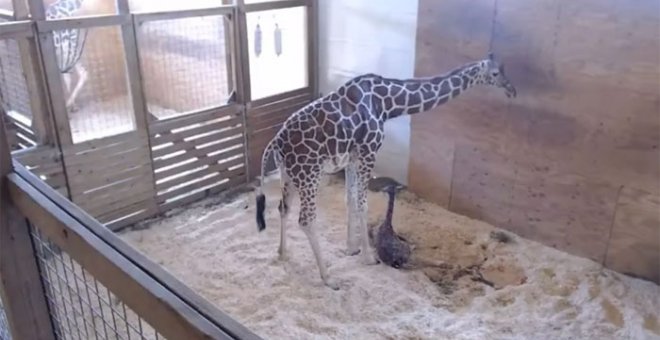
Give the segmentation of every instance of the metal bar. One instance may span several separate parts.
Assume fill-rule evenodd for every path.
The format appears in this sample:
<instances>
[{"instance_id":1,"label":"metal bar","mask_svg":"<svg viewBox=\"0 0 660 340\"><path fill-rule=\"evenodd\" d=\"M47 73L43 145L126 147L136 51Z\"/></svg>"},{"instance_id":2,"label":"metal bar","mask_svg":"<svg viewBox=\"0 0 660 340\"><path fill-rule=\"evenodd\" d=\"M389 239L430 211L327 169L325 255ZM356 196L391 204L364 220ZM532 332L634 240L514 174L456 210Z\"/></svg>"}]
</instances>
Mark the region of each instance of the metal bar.
<instances>
[{"instance_id":1,"label":"metal bar","mask_svg":"<svg viewBox=\"0 0 660 340\"><path fill-rule=\"evenodd\" d=\"M259 3L245 4L245 13L253 12L271 10L288 8L295 7L306 6L310 6L310 0L277 0L279 1L261 2Z\"/></svg>"},{"instance_id":2,"label":"metal bar","mask_svg":"<svg viewBox=\"0 0 660 340\"><path fill-rule=\"evenodd\" d=\"M87 16L53 20L46 20L36 21L37 29L38 33L43 33L67 29L91 28L109 26L125 25L131 23L131 16L128 14L119 14L115 15L105 15Z\"/></svg>"},{"instance_id":3,"label":"metal bar","mask_svg":"<svg viewBox=\"0 0 660 340\"><path fill-rule=\"evenodd\" d=\"M227 16L232 14L235 6L228 5L215 7L172 11L148 12L133 13L135 22L139 25L145 22L153 21L168 20L207 16L223 15Z\"/></svg>"}]
</instances>

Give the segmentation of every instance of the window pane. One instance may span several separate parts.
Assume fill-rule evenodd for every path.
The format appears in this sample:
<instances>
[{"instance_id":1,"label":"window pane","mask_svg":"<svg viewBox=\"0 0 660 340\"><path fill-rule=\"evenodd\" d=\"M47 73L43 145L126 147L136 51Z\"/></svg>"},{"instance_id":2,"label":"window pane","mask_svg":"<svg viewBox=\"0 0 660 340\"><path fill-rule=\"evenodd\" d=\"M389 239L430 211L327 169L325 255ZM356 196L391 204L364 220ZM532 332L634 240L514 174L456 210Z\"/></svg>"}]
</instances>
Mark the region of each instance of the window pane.
<instances>
[{"instance_id":1,"label":"window pane","mask_svg":"<svg viewBox=\"0 0 660 340\"><path fill-rule=\"evenodd\" d=\"M100 27L100 28L64 30L54 32L55 49L61 74L71 132L74 143L110 136L134 130L135 126L132 100L129 91L123 43L120 27Z\"/></svg>"},{"instance_id":2,"label":"window pane","mask_svg":"<svg viewBox=\"0 0 660 340\"><path fill-rule=\"evenodd\" d=\"M228 79L227 60L231 56L226 52L225 16L203 16L190 18L147 22L137 27L140 59L145 94L149 112L159 119L163 119L198 110L226 105L229 98L230 85Z\"/></svg>"},{"instance_id":3,"label":"window pane","mask_svg":"<svg viewBox=\"0 0 660 340\"><path fill-rule=\"evenodd\" d=\"M308 56L306 7L296 7L283 9L254 12L246 14L247 22L251 91L251 95L253 100L270 96L308 86Z\"/></svg>"}]
</instances>

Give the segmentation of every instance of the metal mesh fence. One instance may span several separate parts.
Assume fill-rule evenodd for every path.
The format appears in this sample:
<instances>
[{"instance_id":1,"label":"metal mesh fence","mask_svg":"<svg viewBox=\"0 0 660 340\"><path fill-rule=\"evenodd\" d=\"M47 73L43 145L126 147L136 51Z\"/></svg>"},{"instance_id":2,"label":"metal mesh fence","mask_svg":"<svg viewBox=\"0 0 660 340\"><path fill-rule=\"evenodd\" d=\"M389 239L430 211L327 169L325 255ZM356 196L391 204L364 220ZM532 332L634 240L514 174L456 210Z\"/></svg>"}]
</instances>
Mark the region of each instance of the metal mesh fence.
<instances>
[{"instance_id":1,"label":"metal mesh fence","mask_svg":"<svg viewBox=\"0 0 660 340\"><path fill-rule=\"evenodd\" d=\"M15 112L31 119L32 114L29 102L29 96L23 70L18 42L12 38L7 40L0 40L0 99L3 109L7 112Z\"/></svg>"},{"instance_id":2,"label":"metal mesh fence","mask_svg":"<svg viewBox=\"0 0 660 340\"><path fill-rule=\"evenodd\" d=\"M56 55L67 52L61 46L84 46L79 60L71 65L70 69L62 73L62 81L72 136L74 143L115 135L133 130L135 126L132 102L129 90L125 56L120 27L100 27L88 29L84 42L78 41L83 35L74 36L64 34L60 31L53 32L60 38L54 40ZM76 40L76 45L66 41L66 36Z\"/></svg>"},{"instance_id":3,"label":"metal mesh fence","mask_svg":"<svg viewBox=\"0 0 660 340\"><path fill-rule=\"evenodd\" d=\"M146 99L149 112L160 119L168 118L196 110L225 105L229 97L230 87L228 80L227 58L231 55L227 52L225 34L225 19L223 15L145 22L137 28L139 54Z\"/></svg>"},{"instance_id":4,"label":"metal mesh fence","mask_svg":"<svg viewBox=\"0 0 660 340\"><path fill-rule=\"evenodd\" d=\"M164 339L164 338L83 268L67 254L59 249L42 234L37 227L31 225L31 234L39 266L41 277L44 284L50 312L58 339Z\"/></svg>"},{"instance_id":5,"label":"metal mesh fence","mask_svg":"<svg viewBox=\"0 0 660 340\"><path fill-rule=\"evenodd\" d=\"M30 148L37 145L35 133L32 128L32 119L33 115L31 110L28 87L24 73L19 45L19 41L14 39L7 39L5 40L0 40L0 112L4 112L4 117L12 150L17 150Z\"/></svg>"},{"instance_id":6,"label":"metal mesh fence","mask_svg":"<svg viewBox=\"0 0 660 340\"><path fill-rule=\"evenodd\" d=\"M0 340L8 340L12 339L11 335L9 331L9 327L5 312L4 313L4 308L1 301L0 302Z\"/></svg>"}]
</instances>

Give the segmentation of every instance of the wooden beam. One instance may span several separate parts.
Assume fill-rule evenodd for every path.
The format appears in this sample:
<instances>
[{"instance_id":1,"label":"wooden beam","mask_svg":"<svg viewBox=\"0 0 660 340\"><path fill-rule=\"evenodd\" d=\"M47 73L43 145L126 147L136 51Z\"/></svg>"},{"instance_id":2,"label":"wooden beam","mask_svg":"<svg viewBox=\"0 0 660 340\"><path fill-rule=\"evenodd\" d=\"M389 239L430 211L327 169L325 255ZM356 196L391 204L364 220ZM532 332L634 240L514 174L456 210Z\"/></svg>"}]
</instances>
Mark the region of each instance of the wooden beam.
<instances>
[{"instance_id":1,"label":"wooden beam","mask_svg":"<svg viewBox=\"0 0 660 340\"><path fill-rule=\"evenodd\" d=\"M234 82L234 78L235 78L233 65L235 64L234 55L234 45L233 24L235 21L234 12L235 14L235 6L230 6L233 2L230 0L222 0L223 5L229 5L230 9L230 13L223 17L223 22L225 45L226 72L227 78L226 80L228 85L228 94L230 94L236 89L236 85Z\"/></svg>"},{"instance_id":2,"label":"wooden beam","mask_svg":"<svg viewBox=\"0 0 660 340\"><path fill-rule=\"evenodd\" d=\"M318 0L308 0L309 4L307 8L307 37L308 59L307 65L308 71L308 85L312 90L312 98L314 99L319 96L319 37L318 32L319 32L318 9Z\"/></svg>"},{"instance_id":3,"label":"wooden beam","mask_svg":"<svg viewBox=\"0 0 660 340\"><path fill-rule=\"evenodd\" d=\"M46 145L54 143L55 139L55 134L48 104L48 94L45 87L45 80L41 66L40 53L36 39L18 39L18 44L21 57L21 63L28 91L31 111L32 115L31 127L36 137L36 141L41 145ZM15 20L25 20L30 23L30 31L32 32L34 27L33 22L29 21L31 17L30 10L26 1L20 0L13 0ZM31 33L31 37L35 36Z\"/></svg>"},{"instance_id":4,"label":"wooden beam","mask_svg":"<svg viewBox=\"0 0 660 340\"><path fill-rule=\"evenodd\" d=\"M5 131L4 120L0 118L0 279L0 294L13 339L55 339L54 329L50 318L48 306L32 245L29 227L26 220L10 202L6 177L12 170L11 157ZM5 114L0 111L0 116Z\"/></svg>"},{"instance_id":5,"label":"wooden beam","mask_svg":"<svg viewBox=\"0 0 660 340\"><path fill-rule=\"evenodd\" d=\"M119 14L115 15L104 15L84 16L71 18L52 20L36 21L38 33L45 33L59 30L72 29L92 28L110 26L115 26L128 24L132 21L130 15L126 14Z\"/></svg>"},{"instance_id":6,"label":"wooden beam","mask_svg":"<svg viewBox=\"0 0 660 340\"><path fill-rule=\"evenodd\" d=\"M0 9L0 19L2 19L10 21L14 19L14 12L10 11L11 10Z\"/></svg>"},{"instance_id":7,"label":"wooden beam","mask_svg":"<svg viewBox=\"0 0 660 340\"><path fill-rule=\"evenodd\" d=\"M41 181L21 165L15 163L16 172L42 194L47 197L58 207L65 211L74 219L86 227L88 231L92 233L127 259L140 270L146 273L164 287L183 301L193 307L195 311L205 317L215 325L221 328L227 333L238 339L262 339L200 296L162 267L156 264L134 248L123 241L114 233L46 184Z\"/></svg>"},{"instance_id":8,"label":"wooden beam","mask_svg":"<svg viewBox=\"0 0 660 340\"><path fill-rule=\"evenodd\" d=\"M198 313L172 293L99 238L20 177L12 173L9 177L9 190L12 201L22 212L29 213L31 221L55 244L70 256L129 307L164 336L171 339L232 339L230 336L204 318L199 317ZM42 337L30 337L30 339L39 339Z\"/></svg>"},{"instance_id":9,"label":"wooden beam","mask_svg":"<svg viewBox=\"0 0 660 340\"><path fill-rule=\"evenodd\" d=\"M278 1L262 2L247 4L245 4L245 10L247 13L252 12L272 10L304 6L309 6L311 0L276 0Z\"/></svg>"},{"instance_id":10,"label":"wooden beam","mask_svg":"<svg viewBox=\"0 0 660 340\"><path fill-rule=\"evenodd\" d=\"M236 10L234 27L235 33L235 48L236 60L240 61L240 65L236 62L237 68L237 81L241 88L237 88L237 101L242 104L246 104L251 101L251 88L250 79L249 56L249 47L247 33L247 26L244 0L235 0Z\"/></svg>"},{"instance_id":11,"label":"wooden beam","mask_svg":"<svg viewBox=\"0 0 660 340\"><path fill-rule=\"evenodd\" d=\"M138 25L145 23L143 22L165 20L181 19L195 17L225 15L231 15L233 12L233 6L218 6L218 7L181 10L172 11L148 12L134 13L134 19Z\"/></svg>"},{"instance_id":12,"label":"wooden beam","mask_svg":"<svg viewBox=\"0 0 660 340\"><path fill-rule=\"evenodd\" d=\"M0 40L9 39L16 39L25 38L33 36L32 22L28 21L12 21L14 22L0 23Z\"/></svg>"}]
</instances>

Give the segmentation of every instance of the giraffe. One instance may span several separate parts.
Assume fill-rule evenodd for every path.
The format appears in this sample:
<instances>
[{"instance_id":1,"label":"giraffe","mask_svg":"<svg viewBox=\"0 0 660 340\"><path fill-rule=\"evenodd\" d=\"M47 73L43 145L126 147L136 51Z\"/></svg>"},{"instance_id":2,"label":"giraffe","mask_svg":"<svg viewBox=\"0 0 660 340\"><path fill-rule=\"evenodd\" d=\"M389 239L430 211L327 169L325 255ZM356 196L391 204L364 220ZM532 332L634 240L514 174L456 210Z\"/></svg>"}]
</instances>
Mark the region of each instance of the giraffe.
<instances>
[{"instance_id":1,"label":"giraffe","mask_svg":"<svg viewBox=\"0 0 660 340\"><path fill-rule=\"evenodd\" d=\"M66 106L69 112L74 112L78 109L75 106L75 100L88 78L88 72L79 62L86 39L87 34L87 30L82 29L62 29L53 32L53 39L56 52L57 62L68 94L66 102ZM46 10L46 16L47 20L61 19L71 17L75 11L79 10L84 0L57 0L50 5ZM77 77L76 85L72 89L72 71L74 71Z\"/></svg>"},{"instance_id":2,"label":"giraffe","mask_svg":"<svg viewBox=\"0 0 660 340\"><path fill-rule=\"evenodd\" d=\"M346 181L346 196L348 233L346 255L351 256L362 253L363 262L368 265L379 263L369 248L367 225L368 207L366 189L374 167L377 153L383 142L385 121L399 117L428 111L447 102L475 85L487 85L503 88L508 98L516 97L516 90L504 74L503 67L490 52L487 58L466 64L444 74L429 78L393 79L371 73L358 76L348 81L336 90L310 103L290 116L263 151L260 185L256 193L256 216L258 231L263 231L266 227L264 216L265 196L262 191L267 162L272 158L280 172L281 197L278 208L280 215L280 243L278 251L280 260L286 260L286 222L293 193L297 194L300 202L298 221L311 246L323 283L334 290L339 289L338 282L328 277L314 226L317 215L317 195L322 173L334 173L344 169ZM357 227L361 233L359 244L356 239Z\"/></svg>"}]
</instances>

